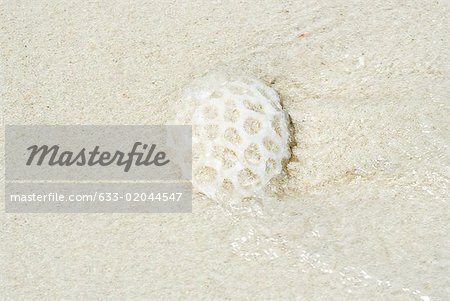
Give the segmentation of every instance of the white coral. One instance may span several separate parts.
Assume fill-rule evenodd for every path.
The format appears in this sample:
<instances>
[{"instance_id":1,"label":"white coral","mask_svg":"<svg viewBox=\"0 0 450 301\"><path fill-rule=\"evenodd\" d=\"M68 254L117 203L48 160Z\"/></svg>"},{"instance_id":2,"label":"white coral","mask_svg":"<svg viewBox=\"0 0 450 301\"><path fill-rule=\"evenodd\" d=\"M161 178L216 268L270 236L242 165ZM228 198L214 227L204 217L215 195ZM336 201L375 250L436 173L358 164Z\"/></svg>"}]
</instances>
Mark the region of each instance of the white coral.
<instances>
[{"instance_id":1,"label":"white coral","mask_svg":"<svg viewBox=\"0 0 450 301\"><path fill-rule=\"evenodd\" d=\"M195 189L213 198L232 197L242 199L248 197L261 196L265 189L272 179L282 173L284 163L291 155L289 144L290 140L288 117L281 106L279 97L275 91L258 79L248 76L233 77L222 74L210 74L194 82L182 99L181 105L176 118L177 124L193 124L193 185Z\"/></svg>"}]
</instances>

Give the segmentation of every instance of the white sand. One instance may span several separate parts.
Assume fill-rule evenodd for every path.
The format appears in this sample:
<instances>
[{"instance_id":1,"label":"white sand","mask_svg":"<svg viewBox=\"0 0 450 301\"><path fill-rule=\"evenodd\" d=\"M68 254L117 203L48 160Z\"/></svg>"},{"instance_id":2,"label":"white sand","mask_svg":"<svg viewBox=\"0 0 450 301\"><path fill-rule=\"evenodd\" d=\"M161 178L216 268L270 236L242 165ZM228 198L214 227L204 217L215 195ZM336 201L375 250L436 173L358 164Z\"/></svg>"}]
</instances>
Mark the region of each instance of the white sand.
<instances>
[{"instance_id":1,"label":"white sand","mask_svg":"<svg viewBox=\"0 0 450 301\"><path fill-rule=\"evenodd\" d=\"M450 7L448 1L379 1L278 1L177 1L142 1L107 1L103 4L80 4L76 1L2 1L0 8L1 90L5 124L161 124L173 117L182 88L193 79L212 69L251 73L270 83L281 95L295 125L298 147L294 150L297 160L289 165L290 177L285 194L279 201L267 200L262 208L247 204L228 213L212 201L197 196L194 200L194 213L182 215L60 214L0 214L0 299L13 300L248 300L448 300L450 289L449 128L450 76L449 67Z\"/></svg>"}]
</instances>

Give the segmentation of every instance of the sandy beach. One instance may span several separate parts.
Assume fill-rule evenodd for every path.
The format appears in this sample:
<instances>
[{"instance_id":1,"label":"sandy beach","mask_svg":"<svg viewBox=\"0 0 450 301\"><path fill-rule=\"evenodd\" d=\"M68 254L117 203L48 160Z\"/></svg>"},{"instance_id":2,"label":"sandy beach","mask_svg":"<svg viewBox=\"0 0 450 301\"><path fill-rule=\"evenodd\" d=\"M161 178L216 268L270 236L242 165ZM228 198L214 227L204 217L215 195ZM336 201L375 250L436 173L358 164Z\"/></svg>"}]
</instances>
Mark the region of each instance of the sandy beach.
<instances>
[{"instance_id":1,"label":"sandy beach","mask_svg":"<svg viewBox=\"0 0 450 301\"><path fill-rule=\"evenodd\" d=\"M257 204L243 203L232 209L200 194L193 196L193 214L6 214L1 201L0 226L0 300L397 300L446 301L450 295L450 190L449 186L450 146L450 6L448 1L300 1L287 0L241 1L139 1L82 2L75 1L0 1L0 88L3 130L5 124L59 124L136 125L167 124L175 116L183 90L193 80L212 70L219 70L234 74L251 74L263 80L278 92L295 128L294 159L288 163L288 177L280 197ZM0 161L2 172L5 158L2 154Z\"/></svg>"}]
</instances>

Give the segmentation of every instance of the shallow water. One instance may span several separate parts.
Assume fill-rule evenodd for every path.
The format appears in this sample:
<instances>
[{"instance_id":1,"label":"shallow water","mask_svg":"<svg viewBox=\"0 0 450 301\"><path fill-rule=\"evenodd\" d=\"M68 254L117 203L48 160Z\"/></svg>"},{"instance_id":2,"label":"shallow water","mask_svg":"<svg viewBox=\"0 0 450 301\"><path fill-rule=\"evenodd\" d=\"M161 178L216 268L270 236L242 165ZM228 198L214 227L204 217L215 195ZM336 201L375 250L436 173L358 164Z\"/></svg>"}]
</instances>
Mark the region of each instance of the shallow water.
<instances>
[{"instance_id":1,"label":"shallow water","mask_svg":"<svg viewBox=\"0 0 450 301\"><path fill-rule=\"evenodd\" d=\"M443 298L445 293L440 293L429 284L438 277L445 274L446 264L444 258L445 246L432 245L439 233L431 231L427 216L432 208L425 206L420 210L416 204L403 204L402 209L396 204L387 205L388 187L382 196L369 191L371 183L365 183L356 179L344 189L342 187L330 192L323 191L312 194L304 195L301 199L265 200L263 204L259 202L231 205L216 204L231 223L230 232L227 238L231 251L245 261L252 261L265 266L270 262L284 273L291 274L301 273L309 281L316 278L319 283L328 283L327 288L333 288L335 298L369 298L373 296L380 295L417 300L431 300ZM310 295L302 293L305 283L300 281L289 287L291 294L300 300ZM392 216L395 210L402 211L399 215ZM449 212L445 212L439 217L445 219ZM404 192L410 191L412 187L404 187ZM404 197L417 198L414 193ZM445 201L445 195L441 195L441 202ZM445 236L445 229L439 234ZM421 187L425 191L432 189ZM361 201L362 197L369 201Z\"/></svg>"},{"instance_id":2,"label":"shallow water","mask_svg":"<svg viewBox=\"0 0 450 301\"><path fill-rule=\"evenodd\" d=\"M84 4L52 1L21 4L10 0L0 11L2 21L0 85L4 124L163 124L174 117L182 90L189 82L211 70L253 74L269 83L279 93L295 127L297 144L281 196L258 203L244 203L235 208L197 195L193 200L194 212L188 215L87 215L31 215L0 214L0 295L7 299L35 299L232 300L447 300L450 293L450 221L449 192L450 140L449 115L450 103L449 8L446 2L410 1L403 3L381 0L365 1L261 1L256 5L250 1L230 1L218 3L209 0L192 2L136 1L131 4L120 1Z\"/></svg>"}]
</instances>

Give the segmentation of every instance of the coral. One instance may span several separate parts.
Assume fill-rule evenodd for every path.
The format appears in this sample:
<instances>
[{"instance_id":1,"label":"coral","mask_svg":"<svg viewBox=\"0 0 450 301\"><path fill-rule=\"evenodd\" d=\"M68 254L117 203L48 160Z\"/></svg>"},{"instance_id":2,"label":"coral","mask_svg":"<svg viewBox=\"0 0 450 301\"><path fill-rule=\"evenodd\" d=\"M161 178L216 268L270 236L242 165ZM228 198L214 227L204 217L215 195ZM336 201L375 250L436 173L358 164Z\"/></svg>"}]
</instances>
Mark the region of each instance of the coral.
<instances>
[{"instance_id":1,"label":"coral","mask_svg":"<svg viewBox=\"0 0 450 301\"><path fill-rule=\"evenodd\" d=\"M289 122L288 115L282 108L279 97L275 91L258 79L248 76L231 76L217 73L213 73L196 80L191 87L185 93L181 101L181 105L176 117L176 123L181 124L192 124L193 134L192 148L193 152L193 185L196 190L216 199L233 198L243 199L249 197L262 196L266 188L274 178L282 173L284 164L291 157Z\"/></svg>"}]
</instances>

